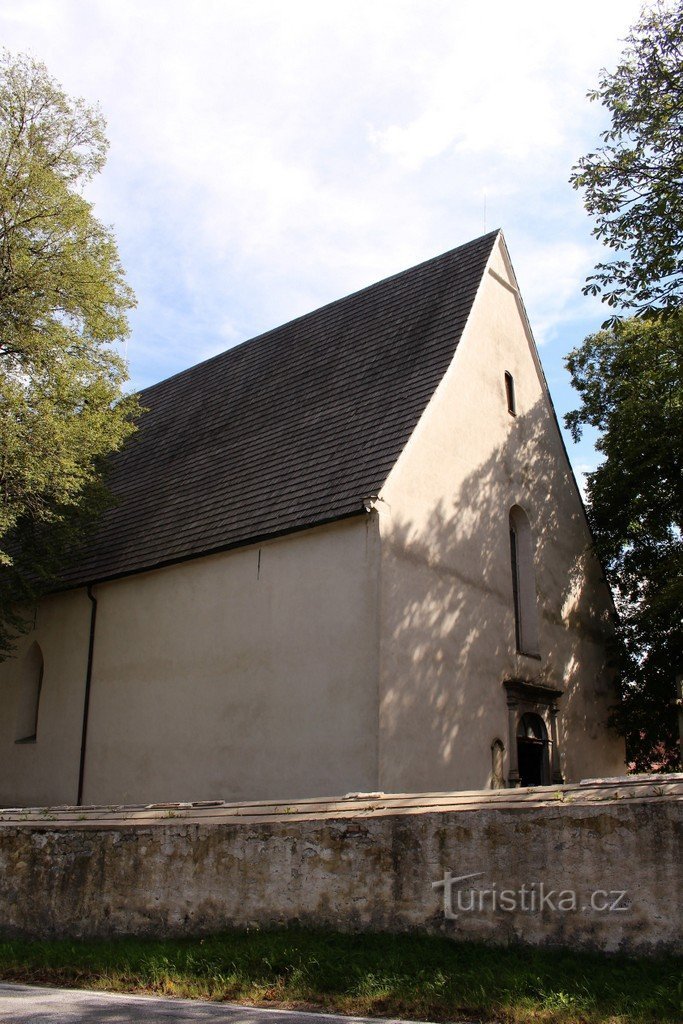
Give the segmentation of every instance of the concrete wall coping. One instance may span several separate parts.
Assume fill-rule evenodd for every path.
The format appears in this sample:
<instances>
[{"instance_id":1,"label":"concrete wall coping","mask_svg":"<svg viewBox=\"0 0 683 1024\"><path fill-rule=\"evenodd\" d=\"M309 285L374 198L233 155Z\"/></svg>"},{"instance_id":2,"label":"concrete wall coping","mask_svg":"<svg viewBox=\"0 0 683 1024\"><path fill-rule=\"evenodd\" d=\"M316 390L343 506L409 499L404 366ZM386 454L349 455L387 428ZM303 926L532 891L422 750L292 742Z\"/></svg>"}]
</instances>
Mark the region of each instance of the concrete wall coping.
<instances>
[{"instance_id":1,"label":"concrete wall coping","mask_svg":"<svg viewBox=\"0 0 683 1024\"><path fill-rule=\"evenodd\" d=\"M578 806L641 802L678 802L683 800L683 773L624 776L612 779L583 780L577 784L530 788L408 794L354 793L339 797L268 802L264 801L233 803L216 800L158 803L143 805L109 805L30 807L0 809L0 830L24 826L29 829L120 828L168 824L171 819L179 823L206 825L276 823L313 820L362 819L389 816L499 809L509 811L556 807L561 804Z\"/></svg>"}]
</instances>

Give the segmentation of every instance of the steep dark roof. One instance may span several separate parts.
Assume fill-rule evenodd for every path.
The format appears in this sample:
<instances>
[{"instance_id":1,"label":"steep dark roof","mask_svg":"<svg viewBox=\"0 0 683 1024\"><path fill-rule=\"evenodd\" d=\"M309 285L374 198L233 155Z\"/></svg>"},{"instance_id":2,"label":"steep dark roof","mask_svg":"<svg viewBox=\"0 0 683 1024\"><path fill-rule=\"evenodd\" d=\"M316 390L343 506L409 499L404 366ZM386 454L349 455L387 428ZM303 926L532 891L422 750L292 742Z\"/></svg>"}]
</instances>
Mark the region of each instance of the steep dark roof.
<instances>
[{"instance_id":1,"label":"steep dark roof","mask_svg":"<svg viewBox=\"0 0 683 1024\"><path fill-rule=\"evenodd\" d=\"M141 404L148 409L134 438L111 461L110 484L118 503L102 517L95 534L63 577L65 585L93 582L360 513L365 497L380 490L453 356L498 232L494 232L335 302L225 352L141 392Z\"/></svg>"}]
</instances>

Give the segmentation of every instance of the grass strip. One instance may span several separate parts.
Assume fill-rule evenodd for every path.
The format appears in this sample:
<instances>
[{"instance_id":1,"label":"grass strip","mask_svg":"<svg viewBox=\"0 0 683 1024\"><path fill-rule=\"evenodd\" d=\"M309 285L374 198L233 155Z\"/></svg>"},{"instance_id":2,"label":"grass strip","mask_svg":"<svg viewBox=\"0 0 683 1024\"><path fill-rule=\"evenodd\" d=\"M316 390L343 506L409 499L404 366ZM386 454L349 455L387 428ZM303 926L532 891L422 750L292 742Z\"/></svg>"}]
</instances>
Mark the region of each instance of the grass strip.
<instances>
[{"instance_id":1,"label":"grass strip","mask_svg":"<svg viewBox=\"0 0 683 1024\"><path fill-rule=\"evenodd\" d=\"M353 1015L399 1017L415 1020L448 1021L472 1020L518 1024L679 1024L683 1021L683 958L670 956L649 959L517 946L493 947L422 935L342 934L295 929L235 931L204 938L154 940L129 938L105 941L0 941L0 978L5 981L240 1002L258 1005L316 1009Z\"/></svg>"}]
</instances>

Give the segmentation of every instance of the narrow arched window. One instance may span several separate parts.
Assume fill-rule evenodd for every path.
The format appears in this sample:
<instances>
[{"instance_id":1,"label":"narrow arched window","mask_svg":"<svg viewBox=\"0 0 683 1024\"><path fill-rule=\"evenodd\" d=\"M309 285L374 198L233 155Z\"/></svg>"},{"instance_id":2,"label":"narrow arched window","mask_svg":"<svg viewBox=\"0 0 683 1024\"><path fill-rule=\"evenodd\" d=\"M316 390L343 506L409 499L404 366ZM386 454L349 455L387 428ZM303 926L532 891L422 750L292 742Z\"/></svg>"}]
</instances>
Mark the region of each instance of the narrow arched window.
<instances>
[{"instance_id":1,"label":"narrow arched window","mask_svg":"<svg viewBox=\"0 0 683 1024\"><path fill-rule=\"evenodd\" d=\"M42 652L39 645L34 642L29 649L21 664L15 736L18 743L26 743L35 742L37 737L39 706L42 687L44 665Z\"/></svg>"},{"instance_id":2,"label":"narrow arched window","mask_svg":"<svg viewBox=\"0 0 683 1024\"><path fill-rule=\"evenodd\" d=\"M512 416L516 415L516 408L515 393L514 378L510 372L506 371L504 377L508 411Z\"/></svg>"},{"instance_id":3,"label":"narrow arched window","mask_svg":"<svg viewBox=\"0 0 683 1024\"><path fill-rule=\"evenodd\" d=\"M521 653L535 657L539 657L539 636L532 535L528 517L520 506L516 505L510 510L509 519L510 547L517 650Z\"/></svg>"}]
</instances>

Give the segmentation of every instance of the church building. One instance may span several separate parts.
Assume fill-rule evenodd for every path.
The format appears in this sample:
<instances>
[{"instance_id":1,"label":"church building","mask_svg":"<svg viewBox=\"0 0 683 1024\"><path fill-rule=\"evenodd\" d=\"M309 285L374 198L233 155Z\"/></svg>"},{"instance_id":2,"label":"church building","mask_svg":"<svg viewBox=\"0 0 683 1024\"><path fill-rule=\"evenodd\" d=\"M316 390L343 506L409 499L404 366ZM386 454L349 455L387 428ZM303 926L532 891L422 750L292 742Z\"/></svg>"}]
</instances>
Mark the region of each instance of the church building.
<instances>
[{"instance_id":1,"label":"church building","mask_svg":"<svg viewBox=\"0 0 683 1024\"><path fill-rule=\"evenodd\" d=\"M143 391L139 431L110 462L110 486L117 500L55 590L37 608L34 631L21 639L15 656L0 665L0 804L7 806L212 800L282 800L341 795L351 791L418 792L547 785L624 772L624 744L606 725L616 696L605 659L613 612L502 233L493 232L259 336Z\"/></svg>"}]
</instances>

